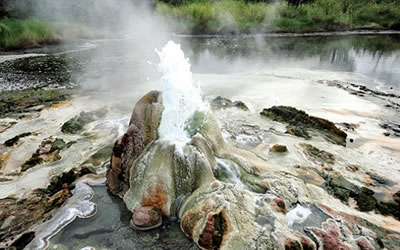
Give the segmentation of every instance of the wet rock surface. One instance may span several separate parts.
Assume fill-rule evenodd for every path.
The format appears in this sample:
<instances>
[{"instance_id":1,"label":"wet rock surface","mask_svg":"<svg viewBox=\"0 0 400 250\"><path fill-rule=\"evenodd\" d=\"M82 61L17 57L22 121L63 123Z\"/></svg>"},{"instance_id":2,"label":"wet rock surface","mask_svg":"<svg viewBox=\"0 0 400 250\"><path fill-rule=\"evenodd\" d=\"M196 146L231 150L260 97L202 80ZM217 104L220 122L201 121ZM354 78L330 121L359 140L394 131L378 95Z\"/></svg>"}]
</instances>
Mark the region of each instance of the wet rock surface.
<instances>
[{"instance_id":1,"label":"wet rock surface","mask_svg":"<svg viewBox=\"0 0 400 250\"><path fill-rule=\"evenodd\" d=\"M78 61L75 61L71 56L64 54L59 55L50 55L22 58L10 61L0 63L1 83L0 91L19 90L34 88L41 88L45 87L50 88L73 88L77 86L75 76L76 73L80 72L80 66Z\"/></svg>"},{"instance_id":2,"label":"wet rock surface","mask_svg":"<svg viewBox=\"0 0 400 250\"><path fill-rule=\"evenodd\" d=\"M383 123L385 124L380 124L381 128L385 129L387 131L383 133L385 134L383 135L387 136L400 137L400 124L390 123Z\"/></svg>"},{"instance_id":3,"label":"wet rock surface","mask_svg":"<svg viewBox=\"0 0 400 250\"><path fill-rule=\"evenodd\" d=\"M42 223L52 218L53 212L56 208L58 208L72 195L70 191L74 189L74 181L78 178L92 172L86 168L80 168L78 169L74 169L57 176L53 176L47 188L33 190L22 198L9 197L4 199L0 199L0 248L16 247L16 249L24 249L27 244L34 238L35 234L34 232L28 230L38 223Z\"/></svg>"},{"instance_id":4,"label":"wet rock surface","mask_svg":"<svg viewBox=\"0 0 400 250\"><path fill-rule=\"evenodd\" d=\"M386 115L382 115L382 120L385 121L380 124L380 127L386 130L383 134L388 137L394 137L396 138L400 136L400 121L397 114L400 110L400 95L393 93L389 90L384 91L376 89L372 89L360 84L355 83L346 81L347 82L334 80L333 81L323 80L319 80L318 83L327 85L342 89L354 95L358 96L367 100L371 100L380 105L384 109L395 111L392 115L388 116Z\"/></svg>"},{"instance_id":5,"label":"wet rock surface","mask_svg":"<svg viewBox=\"0 0 400 250\"><path fill-rule=\"evenodd\" d=\"M338 163L335 155L309 144L301 143L296 147L314 167L307 168L301 166L295 168L298 176L290 175L271 166L245 150L233 147L224 141L216 121L211 113L206 113L202 120L203 123L197 132L191 135L191 142L178 149L176 145L154 139L151 143L143 148L133 162L129 172L128 191L122 195L127 208L134 213L132 219L134 227L142 225L150 228L158 225L151 215L160 212L165 220L178 216L182 231L202 249L319 249L368 249L397 246L393 239L400 237L399 233L386 230L376 225L366 223L355 211L365 212L372 211L398 218L395 210L397 198L395 194L392 201L378 200L373 190L349 181L334 169ZM342 206L347 206L354 200L357 210L349 208L343 212L336 212L325 205L319 202L321 195L338 206L337 199L341 201ZM310 210L310 215L296 214L293 223L286 215L299 204ZM328 129L321 129L320 124L302 112L301 119L318 123L308 129L318 129L325 137ZM126 147L119 138L113 150ZM276 144L277 151L287 151L287 146ZM388 184L384 179L369 173L378 182ZM328 127L334 126L333 130L342 135L334 124L328 122ZM351 166L350 170L354 172L360 171L360 167ZM337 144L341 145L346 136L340 137ZM121 154L121 161L126 156Z\"/></svg>"},{"instance_id":6,"label":"wet rock surface","mask_svg":"<svg viewBox=\"0 0 400 250\"><path fill-rule=\"evenodd\" d=\"M272 146L269 151L275 153L284 153L288 151L287 147L284 145L276 144Z\"/></svg>"},{"instance_id":7,"label":"wet rock surface","mask_svg":"<svg viewBox=\"0 0 400 250\"><path fill-rule=\"evenodd\" d=\"M97 120L105 116L105 115L107 111L106 109L102 109L98 110L89 112L81 112L79 115L72 118L66 122L62 125L61 130L63 133L74 134L75 134L81 131L85 125L89 123Z\"/></svg>"},{"instance_id":8,"label":"wet rock surface","mask_svg":"<svg viewBox=\"0 0 400 250\"><path fill-rule=\"evenodd\" d=\"M132 214L126 207L121 199L107 192L106 187L94 187L95 194L91 201L97 204L97 213L88 219L77 219L67 226L58 234L51 239L50 249L54 247L70 249L77 248L92 247L99 249L106 247L110 249L148 249L161 250L165 249L178 250L183 249L194 250L199 249L193 242L182 233L176 220L164 220L163 224L157 228L145 231L133 230L130 224Z\"/></svg>"},{"instance_id":9,"label":"wet rock surface","mask_svg":"<svg viewBox=\"0 0 400 250\"><path fill-rule=\"evenodd\" d=\"M0 119L7 116L18 119L25 118L29 118L29 116L37 113L47 107L69 100L71 97L72 92L69 90L65 90L61 89L57 90L33 89L18 91L12 91L0 92Z\"/></svg>"},{"instance_id":10,"label":"wet rock surface","mask_svg":"<svg viewBox=\"0 0 400 250\"><path fill-rule=\"evenodd\" d=\"M234 107L240 109L244 111L248 111L249 110L246 104L243 102L239 100L240 101L233 101L229 99L219 96L211 100L210 104L212 109L223 109L230 108Z\"/></svg>"},{"instance_id":11,"label":"wet rock surface","mask_svg":"<svg viewBox=\"0 0 400 250\"><path fill-rule=\"evenodd\" d=\"M131 168L134 161L143 151L145 147L157 138L157 129L160 122L162 109L160 92L152 91L140 99L135 106L130 119L128 131L115 142L112 154L110 168L107 172L107 179L106 184L110 192L121 196L122 197L129 188L129 181Z\"/></svg>"},{"instance_id":12,"label":"wet rock surface","mask_svg":"<svg viewBox=\"0 0 400 250\"><path fill-rule=\"evenodd\" d=\"M274 106L264 110L259 114L268 118L278 122L288 123L287 129L287 133L300 137L307 139L311 139L310 130L316 130L326 139L331 142L339 145L346 146L346 140L347 134L338 128L337 128L335 124L325 119L317 117L311 116L304 112L295 108L286 106Z\"/></svg>"},{"instance_id":13,"label":"wet rock surface","mask_svg":"<svg viewBox=\"0 0 400 250\"><path fill-rule=\"evenodd\" d=\"M72 142L66 143L63 139L59 138L53 138L51 137L44 140L34 154L32 154L32 157L24 163L21 167L21 171L23 172L39 164L45 163L49 163L60 160L61 159L60 152L61 151L66 148L70 146L76 142Z\"/></svg>"},{"instance_id":14,"label":"wet rock surface","mask_svg":"<svg viewBox=\"0 0 400 250\"><path fill-rule=\"evenodd\" d=\"M145 206L137 209L134 211L131 222L133 227L136 229L141 230L147 230L158 227L162 224L162 219L160 211L155 210L154 208L149 206Z\"/></svg>"},{"instance_id":15,"label":"wet rock surface","mask_svg":"<svg viewBox=\"0 0 400 250\"><path fill-rule=\"evenodd\" d=\"M25 132L27 133L23 133L12 138L5 141L3 144L4 145L8 147L12 147L12 146L16 145L21 138L26 137L32 135L32 133L30 132Z\"/></svg>"},{"instance_id":16,"label":"wet rock surface","mask_svg":"<svg viewBox=\"0 0 400 250\"><path fill-rule=\"evenodd\" d=\"M299 145L303 150L303 151L307 158L316 163L322 165L327 164L331 165L335 163L335 160L334 155L328 152L319 149L310 144L302 143L299 144Z\"/></svg>"},{"instance_id":17,"label":"wet rock surface","mask_svg":"<svg viewBox=\"0 0 400 250\"><path fill-rule=\"evenodd\" d=\"M190 130L192 141L184 153L189 155L187 160L176 156L168 146L158 150L154 139L140 150L134 161L142 157L145 152L149 152L148 157L141 159L145 165L147 159L156 170L157 157L151 156L166 151L162 156L168 159L177 157L165 166L158 165L159 171L151 171L138 175L154 184L142 189L148 193L139 208L149 205L156 207L169 207L172 215L163 217L163 224L157 228L144 232L131 229L132 212L127 210L122 200L108 195L104 187L97 188L94 200L98 205L98 212L92 218L76 220L54 238L55 242L50 248L67 249L88 247L118 249L196 249L200 246L209 249L338 249L398 249L400 240L398 219L399 189L396 179L397 169L389 162L390 158L367 162L364 157L348 148L339 147L313 138L317 135L325 136L317 130L299 129L295 126L285 129L294 133L313 136L306 147L298 145L303 139L284 134L279 123L272 129L261 122L256 124L249 118L251 112L242 112L235 108L219 110L217 117L226 141L246 151L241 151L229 145L216 133L203 131L212 123L207 115L196 121ZM123 154L130 154L122 149L136 141L133 135L126 143L119 143L113 150L113 145L91 145L97 153L84 151L77 154L85 154L85 159L75 164L100 166L112 151L118 186L133 185L126 171L120 171ZM167 185L156 186L162 179L166 184L172 177L174 185L182 187L183 180L194 180L193 176L199 176L199 172L185 172L180 165L191 164L209 169L207 177L181 189L174 196L164 190ZM302 223L293 223L290 228L286 215L300 205L311 210L311 214ZM18 123L23 122L16 119L36 119L39 111L48 106L40 104L21 109L21 113L10 113ZM13 133L16 127L12 119L0 121L0 133L4 132L1 143L21 133ZM27 229L11 241L16 247L21 247L37 232ZM356 148L361 138L353 137L358 131L359 122L340 124L340 128L352 135ZM269 153L270 146L275 144L287 145L288 153L282 154ZM0 146L0 152L19 146L36 137L30 136L19 139L13 147ZM377 95L391 99L386 110L399 110L396 97ZM222 112L229 112L228 117L237 111L243 116L236 120L219 117ZM365 98L374 94L368 90L352 89L354 93ZM53 179L54 192L62 189L64 181ZM392 142L395 132L388 127L389 136L384 138ZM0 153L0 166L7 162L7 155ZM60 134L64 138L79 138L80 135ZM382 166L395 171L392 176L386 171L382 171ZM184 237L179 225L191 238ZM0 180L8 180L9 176L0 175ZM380 153L371 149L366 154ZM162 177L158 179L150 178L156 174ZM383 122L395 126L398 122ZM175 223L184 217L186 222ZM43 169L35 168L27 174ZM176 167L180 171L168 172ZM83 131L92 127L84 126ZM57 123L57 133L61 129ZM24 131L36 131L29 128ZM74 164L71 156L70 165ZM224 168L219 159L225 163ZM147 170L142 166L139 170ZM116 192L120 195L125 192Z\"/></svg>"}]
</instances>

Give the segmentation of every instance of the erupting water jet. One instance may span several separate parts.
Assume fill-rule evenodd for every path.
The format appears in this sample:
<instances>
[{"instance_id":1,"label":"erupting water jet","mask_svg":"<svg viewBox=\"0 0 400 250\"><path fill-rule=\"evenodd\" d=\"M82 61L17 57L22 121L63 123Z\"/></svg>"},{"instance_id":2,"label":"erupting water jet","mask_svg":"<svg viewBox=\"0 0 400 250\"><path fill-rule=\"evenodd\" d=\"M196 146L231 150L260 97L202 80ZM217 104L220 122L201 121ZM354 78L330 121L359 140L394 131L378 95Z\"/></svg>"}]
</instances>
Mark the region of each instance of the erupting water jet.
<instances>
[{"instance_id":1,"label":"erupting water jet","mask_svg":"<svg viewBox=\"0 0 400 250\"><path fill-rule=\"evenodd\" d=\"M185 129L186 125L196 111L203 111L205 107L201 97L200 88L194 86L189 61L185 56L179 45L170 40L161 51L156 50L161 62L158 65L159 70L162 74L161 82L162 100L164 108L159 128L159 139L168 141L176 144L190 142L190 137L188 133Z\"/></svg>"}]
</instances>

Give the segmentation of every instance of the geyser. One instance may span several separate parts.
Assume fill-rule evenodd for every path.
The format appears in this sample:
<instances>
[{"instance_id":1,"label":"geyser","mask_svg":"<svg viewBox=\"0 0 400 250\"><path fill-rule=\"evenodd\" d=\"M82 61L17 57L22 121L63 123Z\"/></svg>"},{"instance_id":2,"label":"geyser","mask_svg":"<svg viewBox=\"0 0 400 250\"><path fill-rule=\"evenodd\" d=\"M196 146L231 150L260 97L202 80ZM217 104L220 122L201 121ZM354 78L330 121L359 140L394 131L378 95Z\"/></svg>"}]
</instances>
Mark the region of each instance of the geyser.
<instances>
[{"instance_id":1,"label":"geyser","mask_svg":"<svg viewBox=\"0 0 400 250\"><path fill-rule=\"evenodd\" d=\"M204 104L201 99L200 88L194 86L189 61L185 56L179 45L170 40L161 51L156 50L156 51L160 58L160 62L158 66L159 70L162 74L161 82L162 100L164 109L158 131L160 140L165 140L175 144L183 144L189 142L190 138L189 134L185 129L187 123L192 117L196 111L202 111L204 108Z\"/></svg>"},{"instance_id":2,"label":"geyser","mask_svg":"<svg viewBox=\"0 0 400 250\"><path fill-rule=\"evenodd\" d=\"M345 227L357 228L356 232L367 231L363 226L328 213L320 201L335 202L333 197L321 195L322 189L288 172L280 166L272 166L253 152L235 147L224 141L217 123L212 114L202 102L199 88L194 87L189 63L179 46L171 41L158 53L160 57L159 69L162 73L162 92L152 91L140 99L135 105L127 132L115 142L110 168L107 173L107 186L109 191L123 198L127 208L133 213L131 223L135 230L148 230L162 225L163 218L179 217L181 230L202 249L316 249L320 246L325 249L355 249L361 244L370 244L372 249L377 245L374 241L345 231ZM374 233L368 232L369 238L377 237Z\"/></svg>"}]
</instances>

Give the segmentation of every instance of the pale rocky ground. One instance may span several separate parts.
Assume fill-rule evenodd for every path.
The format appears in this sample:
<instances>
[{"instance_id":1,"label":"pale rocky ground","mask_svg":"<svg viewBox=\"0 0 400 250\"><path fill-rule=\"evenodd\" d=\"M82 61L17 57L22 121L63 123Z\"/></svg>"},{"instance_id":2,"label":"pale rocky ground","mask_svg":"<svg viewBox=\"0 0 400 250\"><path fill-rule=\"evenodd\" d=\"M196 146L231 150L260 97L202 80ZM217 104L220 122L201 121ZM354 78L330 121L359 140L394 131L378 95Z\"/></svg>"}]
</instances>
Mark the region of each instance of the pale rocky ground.
<instances>
[{"instance_id":1,"label":"pale rocky ground","mask_svg":"<svg viewBox=\"0 0 400 250\"><path fill-rule=\"evenodd\" d=\"M400 220L388 215L384 216L374 209L366 212L360 212L354 197L350 197L347 204L334 196L323 176L341 176L355 185L373 190L378 201L394 201L393 195L400 190L400 140L392 130L389 136L384 135L388 130L379 125L388 121L399 125L398 115L399 109L384 106L400 102L398 97L383 97L351 86L346 90L328 83L338 79L342 86L352 80L357 83L359 79L355 75L341 76L331 73L306 71L293 69L289 71L276 70L272 73L224 74L199 74L194 77L203 83L202 87L206 99L210 100L219 95L235 100L242 100L249 108L249 112L234 108L212 111L226 145L225 151L215 153L217 160L210 164L214 170L221 169L221 159L235 157L252 175L233 170L239 166L231 163L229 167L234 174L224 171L228 178L210 176L209 180L187 199L178 212L184 232L205 248L210 248L210 235L214 231L222 232L222 248L262 249L291 247L295 249L314 249L330 243L334 250L339 246L352 249L370 249L375 248L398 249L400 240ZM111 150L98 161L90 161L91 156L106 146L112 146L117 138L126 132L131 111L136 100L150 89L142 88L132 96L126 96L117 102L96 96L75 96L71 101L37 112L28 119L1 118L1 124L9 124L0 131L0 144L21 133L30 132L34 133L21 139L12 147L0 146L1 168L0 198L29 198L31 190L48 187L51 177L81 166L94 167L98 174L89 174L90 179L99 179L93 185L104 183L104 177ZM309 114L333 121L348 134L346 147L335 145L318 136L318 132L312 132L313 139L309 140L285 134L285 125L260 116L259 112L274 105L289 105L305 111ZM41 220L33 226L37 237L31 244L43 244L40 238L47 239L75 216L84 217L92 215L95 208L88 200L93 194L90 189L82 188L81 200L72 202L73 197L66 201L62 208L53 211L53 219L48 218L47 228L40 226ZM60 151L61 159L51 163L40 164L22 173L20 168L38 148L42 141L50 136L62 139L66 142L77 141L69 147ZM108 113L102 118L88 124L79 133L72 135L60 132L62 124L83 112L93 111L104 108ZM312 212L304 222L288 225L287 215L298 203ZM315 156L307 155L301 143L310 144L333 155L334 162ZM83 212L64 212L68 207L81 203L86 205ZM274 144L286 145L288 152L284 153L269 152ZM218 230L210 222L211 218L225 221ZM13 220L2 220L1 229L7 229ZM199 223L187 222L191 215L199 216ZM18 238L14 237L0 244L9 244ZM363 92L363 97L349 92ZM263 190L250 185L255 183Z\"/></svg>"}]
</instances>

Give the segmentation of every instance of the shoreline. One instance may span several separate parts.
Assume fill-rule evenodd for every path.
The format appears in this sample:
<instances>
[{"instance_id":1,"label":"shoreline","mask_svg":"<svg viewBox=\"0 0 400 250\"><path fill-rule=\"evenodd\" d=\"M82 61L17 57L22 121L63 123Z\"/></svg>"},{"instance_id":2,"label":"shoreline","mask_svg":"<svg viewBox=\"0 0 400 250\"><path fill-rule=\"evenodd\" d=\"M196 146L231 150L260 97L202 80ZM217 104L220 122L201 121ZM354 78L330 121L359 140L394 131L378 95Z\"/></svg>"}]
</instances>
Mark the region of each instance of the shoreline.
<instances>
[{"instance_id":1,"label":"shoreline","mask_svg":"<svg viewBox=\"0 0 400 250\"><path fill-rule=\"evenodd\" d=\"M324 37L333 36L344 36L361 35L359 36L368 35L400 35L400 31L394 30L376 30L354 29L351 29L343 31L325 31L303 32L296 32L276 31L261 33L245 34L247 33L231 34L173 34L174 37L181 37L188 38L192 37L199 38L204 38L235 37L257 37L274 38L297 37L316 37L320 36Z\"/></svg>"},{"instance_id":2,"label":"shoreline","mask_svg":"<svg viewBox=\"0 0 400 250\"><path fill-rule=\"evenodd\" d=\"M304 37L313 37L356 36L381 35L400 35L400 31L394 30L376 30L354 29L348 29L350 30L338 31L325 31L303 32L274 31L263 33L257 33L217 34L190 34L167 32L171 37L184 38L250 38L254 37L271 38L281 38ZM2 64L1 57L6 56L30 54L54 54L67 53L73 48L80 47L76 45L81 43L83 44L95 41L99 41L99 39L78 39L73 41L69 40L60 40L54 43L38 45L28 48L18 48L10 50L6 50L0 47L0 62ZM104 40L129 40L129 38L111 38L101 39ZM65 51L64 51L58 47L71 47ZM42 51L48 47L48 51ZM51 51L53 47L55 51Z\"/></svg>"}]
</instances>

